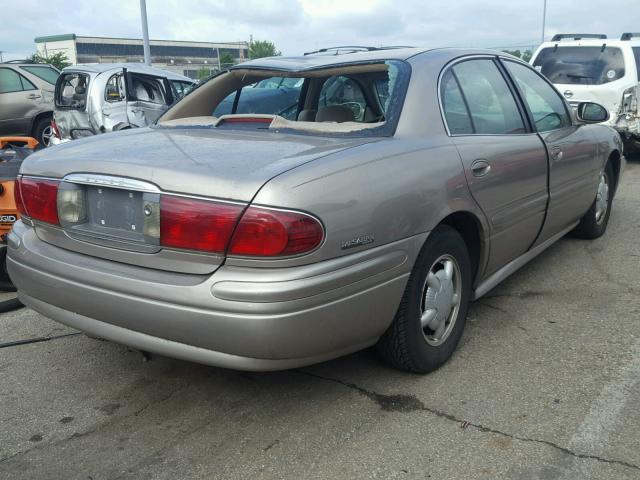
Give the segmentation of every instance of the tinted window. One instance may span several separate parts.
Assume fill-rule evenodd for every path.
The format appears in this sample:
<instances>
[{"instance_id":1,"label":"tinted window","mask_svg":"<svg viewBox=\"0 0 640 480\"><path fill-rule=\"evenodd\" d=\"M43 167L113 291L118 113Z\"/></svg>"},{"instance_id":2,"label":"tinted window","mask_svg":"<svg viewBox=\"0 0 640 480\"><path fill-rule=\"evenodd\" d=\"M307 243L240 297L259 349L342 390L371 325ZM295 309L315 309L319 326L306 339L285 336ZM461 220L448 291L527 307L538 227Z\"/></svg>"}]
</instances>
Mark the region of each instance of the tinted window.
<instances>
[{"instance_id":1,"label":"tinted window","mask_svg":"<svg viewBox=\"0 0 640 480\"><path fill-rule=\"evenodd\" d=\"M31 82L26 79L24 79L17 73L11 69L5 68L0 68L0 93L6 93L19 91L36 89Z\"/></svg>"},{"instance_id":2,"label":"tinted window","mask_svg":"<svg viewBox=\"0 0 640 480\"><path fill-rule=\"evenodd\" d=\"M298 108L298 103L304 79L300 78L273 77L264 79L259 82L246 86L241 89L235 114L258 114L279 115L290 120L295 120ZM217 117L233 113L233 106L237 92L233 92L224 99L214 110L213 115Z\"/></svg>"},{"instance_id":3,"label":"tinted window","mask_svg":"<svg viewBox=\"0 0 640 480\"><path fill-rule=\"evenodd\" d=\"M443 77L441 87L441 96L442 106L449 131L452 135L461 134L470 134L474 131L465 102L456 79L451 70L448 70Z\"/></svg>"},{"instance_id":4,"label":"tinted window","mask_svg":"<svg viewBox=\"0 0 640 480\"><path fill-rule=\"evenodd\" d=\"M626 72L622 50L618 48L610 47L550 47L542 49L534 62L534 66L552 82L560 84L573 84L596 85L608 83L622 78Z\"/></svg>"},{"instance_id":5,"label":"tinted window","mask_svg":"<svg viewBox=\"0 0 640 480\"><path fill-rule=\"evenodd\" d=\"M528 67L511 61L504 61L507 68L513 76L517 83L533 116L536 127L538 131L547 131L565 127L571 125L571 120L563 102L557 92L535 72Z\"/></svg>"},{"instance_id":6,"label":"tinted window","mask_svg":"<svg viewBox=\"0 0 640 480\"><path fill-rule=\"evenodd\" d=\"M633 47L633 51L635 59L637 72L638 76L638 80L640 81L640 47Z\"/></svg>"},{"instance_id":7,"label":"tinted window","mask_svg":"<svg viewBox=\"0 0 640 480\"><path fill-rule=\"evenodd\" d=\"M453 70L457 78L467 103L475 130L476 134L513 134L525 132L524 124L512 94L508 87L506 82L494 62L488 59L465 61L454 66Z\"/></svg>"},{"instance_id":8,"label":"tinted window","mask_svg":"<svg viewBox=\"0 0 640 480\"><path fill-rule=\"evenodd\" d=\"M175 89L177 97L177 99L179 99L183 97L190 92L193 88L193 84L188 82L178 81L172 81L172 83Z\"/></svg>"},{"instance_id":9,"label":"tinted window","mask_svg":"<svg viewBox=\"0 0 640 480\"><path fill-rule=\"evenodd\" d=\"M356 81L346 76L331 76L324 83L320 93L318 107L341 106L348 108L354 112L355 121L363 121L367 104L362 89Z\"/></svg>"},{"instance_id":10,"label":"tinted window","mask_svg":"<svg viewBox=\"0 0 640 480\"><path fill-rule=\"evenodd\" d=\"M28 72L52 85L55 85L59 75L58 71L50 67L46 66L21 66L22 69Z\"/></svg>"},{"instance_id":11,"label":"tinted window","mask_svg":"<svg viewBox=\"0 0 640 480\"><path fill-rule=\"evenodd\" d=\"M107 82L105 90L105 100L109 102L118 102L124 100L125 96L123 76L122 72L111 76Z\"/></svg>"}]
</instances>

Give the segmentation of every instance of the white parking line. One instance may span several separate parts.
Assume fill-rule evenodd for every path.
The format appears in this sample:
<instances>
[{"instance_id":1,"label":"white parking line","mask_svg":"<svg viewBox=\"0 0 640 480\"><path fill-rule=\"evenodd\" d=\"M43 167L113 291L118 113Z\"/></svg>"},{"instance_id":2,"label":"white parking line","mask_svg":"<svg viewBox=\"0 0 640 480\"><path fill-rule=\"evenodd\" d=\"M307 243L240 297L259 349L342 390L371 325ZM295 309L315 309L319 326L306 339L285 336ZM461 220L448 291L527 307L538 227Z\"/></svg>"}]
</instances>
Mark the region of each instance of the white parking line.
<instances>
[{"instance_id":1,"label":"white parking line","mask_svg":"<svg viewBox=\"0 0 640 480\"><path fill-rule=\"evenodd\" d=\"M604 387L599 396L594 402L585 418L570 440L569 449L577 453L600 454L607 443L610 435L619 425L621 412L629 400L629 396L633 387L640 381L640 338L633 345L631 359L618 372ZM561 478L565 480L581 478L585 478L582 474L588 471L587 462L573 458L571 463L567 466L568 470Z\"/></svg>"}]
</instances>

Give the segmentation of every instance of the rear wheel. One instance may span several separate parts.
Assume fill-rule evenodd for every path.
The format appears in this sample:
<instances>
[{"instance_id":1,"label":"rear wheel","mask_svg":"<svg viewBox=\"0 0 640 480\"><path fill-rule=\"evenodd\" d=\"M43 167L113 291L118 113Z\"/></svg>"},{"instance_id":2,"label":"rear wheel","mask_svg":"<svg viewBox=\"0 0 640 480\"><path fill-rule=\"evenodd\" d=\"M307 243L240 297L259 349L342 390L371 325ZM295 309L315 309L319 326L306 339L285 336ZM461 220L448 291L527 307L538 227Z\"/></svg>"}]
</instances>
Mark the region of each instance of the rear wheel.
<instances>
[{"instance_id":1,"label":"rear wheel","mask_svg":"<svg viewBox=\"0 0 640 480\"><path fill-rule=\"evenodd\" d=\"M431 372L446 362L452 355L461 337L465 324L471 289L471 263L465 242L457 231L447 226L440 226L432 232L417 259L407 285L399 308L393 322L381 338L376 348L384 360L396 367L406 371L421 373Z\"/></svg>"},{"instance_id":2,"label":"rear wheel","mask_svg":"<svg viewBox=\"0 0 640 480\"><path fill-rule=\"evenodd\" d=\"M44 147L48 147L51 143L51 139L53 135L53 131L51 125L51 117L44 117L37 120L34 125L33 130L33 137L39 142L40 146Z\"/></svg>"},{"instance_id":3,"label":"rear wheel","mask_svg":"<svg viewBox=\"0 0 640 480\"><path fill-rule=\"evenodd\" d=\"M573 232L577 237L585 239L594 239L598 238L604 234L606 230L610 216L614 189L614 179L612 166L609 162L602 173L601 173L594 201L587 213L581 219L579 224Z\"/></svg>"}]
</instances>

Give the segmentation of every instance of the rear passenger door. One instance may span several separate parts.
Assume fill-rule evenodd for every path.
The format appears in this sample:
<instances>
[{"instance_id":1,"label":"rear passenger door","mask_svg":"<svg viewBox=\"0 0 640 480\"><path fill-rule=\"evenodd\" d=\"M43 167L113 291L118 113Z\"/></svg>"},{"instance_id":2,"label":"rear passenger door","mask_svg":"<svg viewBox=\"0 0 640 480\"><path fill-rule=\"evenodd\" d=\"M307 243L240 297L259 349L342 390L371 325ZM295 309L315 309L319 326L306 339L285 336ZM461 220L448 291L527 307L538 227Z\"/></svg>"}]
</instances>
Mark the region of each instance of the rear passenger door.
<instances>
[{"instance_id":1,"label":"rear passenger door","mask_svg":"<svg viewBox=\"0 0 640 480\"><path fill-rule=\"evenodd\" d=\"M524 64L506 59L501 60L510 74L526 105L531 123L546 146L549 158L549 207L544 227L536 244L541 243L575 223L586 213L595 197L601 166L597 153L597 147L589 133L589 127L574 125L566 103L555 88L535 70Z\"/></svg>"},{"instance_id":2,"label":"rear passenger door","mask_svg":"<svg viewBox=\"0 0 640 480\"><path fill-rule=\"evenodd\" d=\"M507 80L502 68L495 57L474 57L458 61L446 69L441 79L441 101L449 133L460 154L470 190L490 223L490 255L485 274L490 274L528 250L537 237L543 224L548 196L547 187L547 156L542 140L531 130L524 111Z\"/></svg>"},{"instance_id":3,"label":"rear passenger door","mask_svg":"<svg viewBox=\"0 0 640 480\"><path fill-rule=\"evenodd\" d=\"M173 94L169 82L166 78L150 75L127 72L126 77L127 105L127 115L129 123L133 126L137 127L141 127L149 125L156 121L168 108L173 102Z\"/></svg>"}]
</instances>

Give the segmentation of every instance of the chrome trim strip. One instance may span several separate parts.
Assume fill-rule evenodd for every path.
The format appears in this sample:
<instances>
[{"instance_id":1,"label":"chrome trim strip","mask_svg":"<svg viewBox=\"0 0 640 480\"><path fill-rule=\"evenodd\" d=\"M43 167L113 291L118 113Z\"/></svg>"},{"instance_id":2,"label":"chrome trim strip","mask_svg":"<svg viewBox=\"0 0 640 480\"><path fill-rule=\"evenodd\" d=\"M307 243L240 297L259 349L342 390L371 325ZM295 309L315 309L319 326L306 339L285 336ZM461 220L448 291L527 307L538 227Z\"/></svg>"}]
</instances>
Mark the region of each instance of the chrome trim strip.
<instances>
[{"instance_id":1,"label":"chrome trim strip","mask_svg":"<svg viewBox=\"0 0 640 480\"><path fill-rule=\"evenodd\" d=\"M152 183L130 178L98 174L76 173L66 175L61 181L78 184L101 186L112 188L145 192L152 193L161 193L161 189Z\"/></svg>"},{"instance_id":2,"label":"chrome trim strip","mask_svg":"<svg viewBox=\"0 0 640 480\"><path fill-rule=\"evenodd\" d=\"M477 300L483 296L495 287L501 282L552 245L576 227L579 222L576 222L569 227L563 230L504 266L484 280L477 286L473 295L473 301Z\"/></svg>"}]
</instances>

